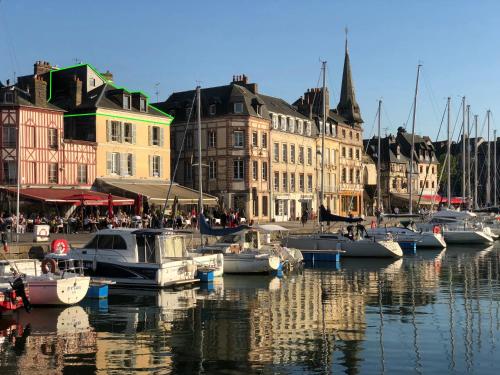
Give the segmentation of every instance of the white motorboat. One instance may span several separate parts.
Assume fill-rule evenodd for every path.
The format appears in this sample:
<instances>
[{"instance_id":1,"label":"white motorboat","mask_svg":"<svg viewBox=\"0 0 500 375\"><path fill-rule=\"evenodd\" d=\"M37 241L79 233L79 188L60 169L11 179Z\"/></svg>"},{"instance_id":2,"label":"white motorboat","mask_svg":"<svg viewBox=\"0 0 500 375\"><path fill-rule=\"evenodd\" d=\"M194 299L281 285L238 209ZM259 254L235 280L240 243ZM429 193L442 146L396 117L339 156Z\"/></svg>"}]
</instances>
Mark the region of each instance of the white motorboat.
<instances>
[{"instance_id":1,"label":"white motorboat","mask_svg":"<svg viewBox=\"0 0 500 375\"><path fill-rule=\"evenodd\" d=\"M51 257L58 259L64 258L81 259L87 275L93 277L104 278L116 282L116 286L151 287L167 287L185 284L190 284L200 281L196 278L197 264L204 261L217 264L217 255L209 255L203 258L188 257L184 246L184 236L176 234L164 229L120 229L107 229L96 232L93 238L82 248L72 249L65 255L51 254Z\"/></svg>"},{"instance_id":2,"label":"white motorboat","mask_svg":"<svg viewBox=\"0 0 500 375\"><path fill-rule=\"evenodd\" d=\"M50 273L38 276L26 276L26 282L29 293L29 300L32 305L70 305L78 303L83 300L88 290L90 282L90 277L80 275L76 273L69 272L65 272L59 275Z\"/></svg>"},{"instance_id":3,"label":"white motorboat","mask_svg":"<svg viewBox=\"0 0 500 375\"><path fill-rule=\"evenodd\" d=\"M446 244L490 244L494 242L494 239L491 235L491 230L480 223L475 223L473 222L477 215L471 212L465 211L459 211L447 209L444 209L433 214L429 222L417 224L417 228L425 232L433 232L438 225L441 228Z\"/></svg>"},{"instance_id":4,"label":"white motorboat","mask_svg":"<svg viewBox=\"0 0 500 375\"><path fill-rule=\"evenodd\" d=\"M339 233L319 233L307 235L292 235L282 241L284 245L302 250L313 251L320 256L323 252L326 254L334 252L341 252L343 257L382 257L399 258L403 256L403 252L399 244L392 240L359 239L355 240L349 238Z\"/></svg>"},{"instance_id":5,"label":"white motorboat","mask_svg":"<svg viewBox=\"0 0 500 375\"><path fill-rule=\"evenodd\" d=\"M369 237L375 237L375 239L379 240L387 238L387 235L392 235L395 241L400 242L416 242L417 248L446 248L446 243L442 234L441 233L427 232L419 232L407 227L391 226L372 228L366 230Z\"/></svg>"}]
</instances>

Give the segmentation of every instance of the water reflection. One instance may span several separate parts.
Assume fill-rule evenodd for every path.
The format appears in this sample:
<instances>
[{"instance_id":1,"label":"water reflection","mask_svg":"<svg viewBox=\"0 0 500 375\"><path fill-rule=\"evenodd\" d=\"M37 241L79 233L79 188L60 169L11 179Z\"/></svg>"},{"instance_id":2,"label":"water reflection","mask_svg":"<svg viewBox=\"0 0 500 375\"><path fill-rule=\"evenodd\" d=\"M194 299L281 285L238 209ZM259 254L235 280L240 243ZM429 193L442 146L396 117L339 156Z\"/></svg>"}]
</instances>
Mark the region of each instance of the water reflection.
<instances>
[{"instance_id":1,"label":"water reflection","mask_svg":"<svg viewBox=\"0 0 500 375\"><path fill-rule=\"evenodd\" d=\"M54 311L38 309L28 319L22 314L0 319L0 364L2 371L25 373L33 369L35 358L56 373L78 367L78 372L125 373L132 371L146 373L325 373L336 372L359 373L494 373L494 360L499 333L499 250L491 247L482 249L452 248L441 251L420 251L414 256L395 261L348 259L342 261L339 268L319 264L283 278L259 276L226 276L199 288L174 291L114 291L106 305L92 304Z\"/></svg>"}]
</instances>

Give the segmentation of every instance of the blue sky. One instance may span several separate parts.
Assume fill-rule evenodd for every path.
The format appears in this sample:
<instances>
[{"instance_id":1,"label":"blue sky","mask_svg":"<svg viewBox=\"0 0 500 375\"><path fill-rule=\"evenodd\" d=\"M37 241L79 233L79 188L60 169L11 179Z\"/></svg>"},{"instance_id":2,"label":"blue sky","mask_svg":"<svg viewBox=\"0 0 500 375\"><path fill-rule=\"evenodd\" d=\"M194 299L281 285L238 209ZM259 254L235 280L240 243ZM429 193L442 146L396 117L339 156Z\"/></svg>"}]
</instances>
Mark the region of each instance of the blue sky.
<instances>
[{"instance_id":1,"label":"blue sky","mask_svg":"<svg viewBox=\"0 0 500 375\"><path fill-rule=\"evenodd\" d=\"M31 72L33 61L42 59L61 66L74 64L75 60L92 63L97 69L113 71L117 84L148 93L155 100L155 83L160 82L160 99L166 99L172 92L192 89L199 82L204 87L227 84L234 74L246 74L252 82L257 82L261 92L292 102L308 88L316 86L320 71L320 59L328 60L328 81L333 103L338 102L344 54L344 28L348 26L350 53L357 96L365 122L365 138L371 134L378 98L384 98L383 126L390 133L408 120L414 89L417 63L423 64L417 115L417 132L435 138L447 96L452 96L452 115L455 122L461 96L466 95L473 112L479 114L481 126L487 109L492 108L493 126L500 125L499 85L500 81L499 23L500 1L433 0L297 1L290 0L248 1L128 1L62 1L0 0L0 80Z\"/></svg>"}]
</instances>

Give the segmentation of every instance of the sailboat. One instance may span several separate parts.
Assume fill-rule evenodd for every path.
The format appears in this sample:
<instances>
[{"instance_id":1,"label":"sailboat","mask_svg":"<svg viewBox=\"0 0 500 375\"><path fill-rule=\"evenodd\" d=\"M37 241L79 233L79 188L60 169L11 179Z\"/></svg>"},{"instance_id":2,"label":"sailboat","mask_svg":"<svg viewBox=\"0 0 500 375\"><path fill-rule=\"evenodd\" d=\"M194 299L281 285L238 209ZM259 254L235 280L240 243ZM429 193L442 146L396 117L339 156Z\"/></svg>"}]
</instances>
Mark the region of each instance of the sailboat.
<instances>
[{"instance_id":1,"label":"sailboat","mask_svg":"<svg viewBox=\"0 0 500 375\"><path fill-rule=\"evenodd\" d=\"M349 232L347 236L341 233L314 233L306 235L297 235L289 236L282 242L284 246L300 249L305 259L315 261L338 261L340 252L343 257L385 257L398 258L403 256L402 250L399 244L391 239L377 240L374 238L364 238L363 235L366 231L360 223L363 219L338 216L327 213L323 205L323 201L324 191L322 182L319 196L320 202L320 213L318 217L320 226L326 221L341 222L356 224L357 234L354 234L354 225L349 226ZM322 95L323 113L322 126L321 133L324 140L327 119L326 106L326 62L322 62L323 84ZM348 79L344 76L342 84L342 92L348 93L347 85L352 89L352 82L344 82ZM350 70L348 52L346 43L344 71ZM323 159L321 165L321 176L323 182L324 176ZM353 103L355 102L354 93L352 90L349 94ZM324 156L324 142L322 142L322 148L321 155Z\"/></svg>"}]
</instances>

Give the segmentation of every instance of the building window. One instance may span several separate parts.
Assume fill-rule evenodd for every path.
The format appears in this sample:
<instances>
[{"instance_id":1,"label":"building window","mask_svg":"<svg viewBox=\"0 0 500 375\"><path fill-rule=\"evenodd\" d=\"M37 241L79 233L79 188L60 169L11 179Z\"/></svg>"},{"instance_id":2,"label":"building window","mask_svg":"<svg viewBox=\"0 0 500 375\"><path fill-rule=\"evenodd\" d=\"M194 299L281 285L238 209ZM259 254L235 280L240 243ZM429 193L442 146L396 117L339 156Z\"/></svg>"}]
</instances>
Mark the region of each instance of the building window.
<instances>
[{"instance_id":1,"label":"building window","mask_svg":"<svg viewBox=\"0 0 500 375\"><path fill-rule=\"evenodd\" d=\"M278 129L278 116L274 114L272 114L272 126L274 130Z\"/></svg>"},{"instance_id":2,"label":"building window","mask_svg":"<svg viewBox=\"0 0 500 375\"><path fill-rule=\"evenodd\" d=\"M252 172L252 176L253 180L257 180L258 178L258 161L253 161L252 164L253 165Z\"/></svg>"},{"instance_id":3,"label":"building window","mask_svg":"<svg viewBox=\"0 0 500 375\"><path fill-rule=\"evenodd\" d=\"M185 162L184 160L184 179L187 181L191 181L192 179L192 164L191 162L186 160Z\"/></svg>"},{"instance_id":4,"label":"building window","mask_svg":"<svg viewBox=\"0 0 500 375\"><path fill-rule=\"evenodd\" d=\"M256 132L252 132L252 146L254 147L258 147L258 133Z\"/></svg>"},{"instance_id":5,"label":"building window","mask_svg":"<svg viewBox=\"0 0 500 375\"><path fill-rule=\"evenodd\" d=\"M58 183L58 164L56 163L49 163L48 180L49 183Z\"/></svg>"},{"instance_id":6,"label":"building window","mask_svg":"<svg viewBox=\"0 0 500 375\"><path fill-rule=\"evenodd\" d=\"M435 183L436 182L432 181L432 186L433 190L435 187Z\"/></svg>"},{"instance_id":7,"label":"building window","mask_svg":"<svg viewBox=\"0 0 500 375\"><path fill-rule=\"evenodd\" d=\"M297 131L299 134L303 134L303 122L302 120L298 120L297 125Z\"/></svg>"},{"instance_id":8,"label":"building window","mask_svg":"<svg viewBox=\"0 0 500 375\"><path fill-rule=\"evenodd\" d=\"M274 160L275 162L279 162L279 145L278 143L274 143L274 153L273 151L274 156Z\"/></svg>"},{"instance_id":9,"label":"building window","mask_svg":"<svg viewBox=\"0 0 500 375\"><path fill-rule=\"evenodd\" d=\"M352 183L354 182L354 169L351 168L350 170L350 174L349 178L350 176L349 182Z\"/></svg>"},{"instance_id":10,"label":"building window","mask_svg":"<svg viewBox=\"0 0 500 375\"><path fill-rule=\"evenodd\" d=\"M233 146L236 148L243 148L244 146L244 132L242 131L234 131L233 134Z\"/></svg>"},{"instance_id":11,"label":"building window","mask_svg":"<svg viewBox=\"0 0 500 375\"><path fill-rule=\"evenodd\" d=\"M296 184L295 177L295 173L291 173L290 176L290 190L291 192L295 192Z\"/></svg>"},{"instance_id":12,"label":"building window","mask_svg":"<svg viewBox=\"0 0 500 375\"><path fill-rule=\"evenodd\" d=\"M303 146L299 146L299 153L298 160L299 164L304 164L304 148Z\"/></svg>"},{"instance_id":13,"label":"building window","mask_svg":"<svg viewBox=\"0 0 500 375\"><path fill-rule=\"evenodd\" d=\"M77 182L80 184L87 184L88 180L87 179L87 165L85 164L78 164L77 169Z\"/></svg>"},{"instance_id":14,"label":"building window","mask_svg":"<svg viewBox=\"0 0 500 375\"><path fill-rule=\"evenodd\" d=\"M209 115L214 116L216 113L216 104L210 104L209 109Z\"/></svg>"},{"instance_id":15,"label":"building window","mask_svg":"<svg viewBox=\"0 0 500 375\"><path fill-rule=\"evenodd\" d=\"M130 110L131 108L131 103L130 96L126 95L124 95L123 98L123 108L126 109Z\"/></svg>"},{"instance_id":16,"label":"building window","mask_svg":"<svg viewBox=\"0 0 500 375\"><path fill-rule=\"evenodd\" d=\"M5 92L4 95L4 103L9 104L15 103L14 102L14 94L11 92Z\"/></svg>"},{"instance_id":17,"label":"building window","mask_svg":"<svg viewBox=\"0 0 500 375\"><path fill-rule=\"evenodd\" d=\"M216 146L216 131L209 131L208 134L208 147L211 148L215 148Z\"/></svg>"},{"instance_id":18,"label":"building window","mask_svg":"<svg viewBox=\"0 0 500 375\"><path fill-rule=\"evenodd\" d=\"M111 158L110 162L111 164L109 169L111 174L120 174L120 154L118 153L111 153Z\"/></svg>"},{"instance_id":19,"label":"building window","mask_svg":"<svg viewBox=\"0 0 500 375\"><path fill-rule=\"evenodd\" d=\"M262 162L262 179L263 181L267 181L268 177L268 166L267 162Z\"/></svg>"},{"instance_id":20,"label":"building window","mask_svg":"<svg viewBox=\"0 0 500 375\"><path fill-rule=\"evenodd\" d=\"M353 149L351 148L349 148L349 158L352 159L353 159Z\"/></svg>"},{"instance_id":21,"label":"building window","mask_svg":"<svg viewBox=\"0 0 500 375\"><path fill-rule=\"evenodd\" d=\"M280 128L282 131L286 131L287 124L286 123L286 117L282 116L280 116L279 119L280 124Z\"/></svg>"},{"instance_id":22,"label":"building window","mask_svg":"<svg viewBox=\"0 0 500 375\"><path fill-rule=\"evenodd\" d=\"M133 154L129 153L130 154L126 154L127 160L126 158L127 175L129 176L133 176L135 167L134 164L135 163L134 156Z\"/></svg>"},{"instance_id":23,"label":"building window","mask_svg":"<svg viewBox=\"0 0 500 375\"><path fill-rule=\"evenodd\" d=\"M162 145L161 128L157 126L153 126L149 129L151 129L151 144L156 146L160 146Z\"/></svg>"},{"instance_id":24,"label":"building window","mask_svg":"<svg viewBox=\"0 0 500 375\"><path fill-rule=\"evenodd\" d=\"M279 189L279 172L275 172L274 175L274 191L278 191Z\"/></svg>"},{"instance_id":25,"label":"building window","mask_svg":"<svg viewBox=\"0 0 500 375\"><path fill-rule=\"evenodd\" d=\"M397 189L397 179L392 179L392 187L393 189Z\"/></svg>"},{"instance_id":26,"label":"building window","mask_svg":"<svg viewBox=\"0 0 500 375\"><path fill-rule=\"evenodd\" d=\"M152 173L152 177L160 177L161 175L161 157L157 155L153 155L151 158L152 165L151 167Z\"/></svg>"},{"instance_id":27,"label":"building window","mask_svg":"<svg viewBox=\"0 0 500 375\"><path fill-rule=\"evenodd\" d=\"M360 170L356 170L356 183L359 184L361 183L360 172Z\"/></svg>"},{"instance_id":28,"label":"building window","mask_svg":"<svg viewBox=\"0 0 500 375\"><path fill-rule=\"evenodd\" d=\"M282 147L282 161L285 163L289 162L288 161L288 149L287 144L283 144Z\"/></svg>"},{"instance_id":29,"label":"building window","mask_svg":"<svg viewBox=\"0 0 500 375\"><path fill-rule=\"evenodd\" d=\"M359 140L360 135L357 131L356 133L356 140L360 141Z\"/></svg>"},{"instance_id":30,"label":"building window","mask_svg":"<svg viewBox=\"0 0 500 375\"><path fill-rule=\"evenodd\" d=\"M292 133L295 132L295 119L291 118L288 118L288 131Z\"/></svg>"},{"instance_id":31,"label":"building window","mask_svg":"<svg viewBox=\"0 0 500 375\"><path fill-rule=\"evenodd\" d=\"M291 163L295 163L295 145L293 144L291 145L290 146L290 161Z\"/></svg>"},{"instance_id":32,"label":"building window","mask_svg":"<svg viewBox=\"0 0 500 375\"><path fill-rule=\"evenodd\" d=\"M17 162L15 161L4 161L3 164L3 182L9 185L18 183L17 182Z\"/></svg>"},{"instance_id":33,"label":"building window","mask_svg":"<svg viewBox=\"0 0 500 375\"><path fill-rule=\"evenodd\" d=\"M234 112L235 114L239 114L243 113L243 103L241 102L238 102L234 103Z\"/></svg>"},{"instance_id":34,"label":"building window","mask_svg":"<svg viewBox=\"0 0 500 375\"><path fill-rule=\"evenodd\" d=\"M116 142L121 142L121 123L117 121L111 121L110 138L111 141Z\"/></svg>"},{"instance_id":35,"label":"building window","mask_svg":"<svg viewBox=\"0 0 500 375\"><path fill-rule=\"evenodd\" d=\"M95 77L94 79L93 77L89 79L89 83L90 87L94 87L96 86L96 82Z\"/></svg>"},{"instance_id":36,"label":"building window","mask_svg":"<svg viewBox=\"0 0 500 375\"><path fill-rule=\"evenodd\" d=\"M3 126L2 129L2 143L3 147L10 148L15 148L17 144L17 128L13 126Z\"/></svg>"},{"instance_id":37,"label":"building window","mask_svg":"<svg viewBox=\"0 0 500 375\"><path fill-rule=\"evenodd\" d=\"M308 165L312 165L312 148L308 147L307 152L307 161Z\"/></svg>"},{"instance_id":38,"label":"building window","mask_svg":"<svg viewBox=\"0 0 500 375\"><path fill-rule=\"evenodd\" d=\"M266 196L262 196L262 212L263 216L268 216L268 197Z\"/></svg>"},{"instance_id":39,"label":"building window","mask_svg":"<svg viewBox=\"0 0 500 375\"><path fill-rule=\"evenodd\" d=\"M285 171L285 173L283 173L282 182L282 187L284 192L287 192L288 190L288 175Z\"/></svg>"},{"instance_id":40,"label":"building window","mask_svg":"<svg viewBox=\"0 0 500 375\"><path fill-rule=\"evenodd\" d=\"M347 173L346 168L343 168L342 171L342 183L346 183L347 181Z\"/></svg>"},{"instance_id":41,"label":"building window","mask_svg":"<svg viewBox=\"0 0 500 375\"><path fill-rule=\"evenodd\" d=\"M124 138L124 142L132 144L134 136L133 135L133 125L130 123L124 123L123 128Z\"/></svg>"},{"instance_id":42,"label":"building window","mask_svg":"<svg viewBox=\"0 0 500 375\"><path fill-rule=\"evenodd\" d=\"M308 192L312 192L313 181L313 177L312 175L308 175L307 182L307 188Z\"/></svg>"},{"instance_id":43,"label":"building window","mask_svg":"<svg viewBox=\"0 0 500 375\"><path fill-rule=\"evenodd\" d=\"M215 160L211 160L209 163L209 179L216 179L217 177L217 163Z\"/></svg>"},{"instance_id":44,"label":"building window","mask_svg":"<svg viewBox=\"0 0 500 375\"><path fill-rule=\"evenodd\" d=\"M140 112L146 112L146 99L144 98L140 98Z\"/></svg>"},{"instance_id":45,"label":"building window","mask_svg":"<svg viewBox=\"0 0 500 375\"><path fill-rule=\"evenodd\" d=\"M344 147L342 147L342 157L345 158L346 156L346 148Z\"/></svg>"},{"instance_id":46,"label":"building window","mask_svg":"<svg viewBox=\"0 0 500 375\"><path fill-rule=\"evenodd\" d=\"M264 149L267 149L267 133L263 133L262 136L262 146L260 146Z\"/></svg>"},{"instance_id":47,"label":"building window","mask_svg":"<svg viewBox=\"0 0 500 375\"><path fill-rule=\"evenodd\" d=\"M307 136L311 136L311 124L308 120L308 122L306 122L306 134Z\"/></svg>"},{"instance_id":48,"label":"building window","mask_svg":"<svg viewBox=\"0 0 500 375\"><path fill-rule=\"evenodd\" d=\"M342 129L342 137L345 138L346 138L346 133L345 129Z\"/></svg>"},{"instance_id":49,"label":"building window","mask_svg":"<svg viewBox=\"0 0 500 375\"><path fill-rule=\"evenodd\" d=\"M233 167L234 179L236 180L240 180L244 178L244 161L242 160L234 160L233 163Z\"/></svg>"},{"instance_id":50,"label":"building window","mask_svg":"<svg viewBox=\"0 0 500 375\"><path fill-rule=\"evenodd\" d=\"M356 149L356 159L359 160L360 160L360 150L358 149Z\"/></svg>"},{"instance_id":51,"label":"building window","mask_svg":"<svg viewBox=\"0 0 500 375\"><path fill-rule=\"evenodd\" d=\"M299 188L300 192L304 192L304 174L300 174L299 177Z\"/></svg>"},{"instance_id":52,"label":"building window","mask_svg":"<svg viewBox=\"0 0 500 375\"><path fill-rule=\"evenodd\" d=\"M57 138L58 133L57 129L51 128L49 128L48 131L48 144L49 148L53 149L57 149L58 147L58 136Z\"/></svg>"}]
</instances>

